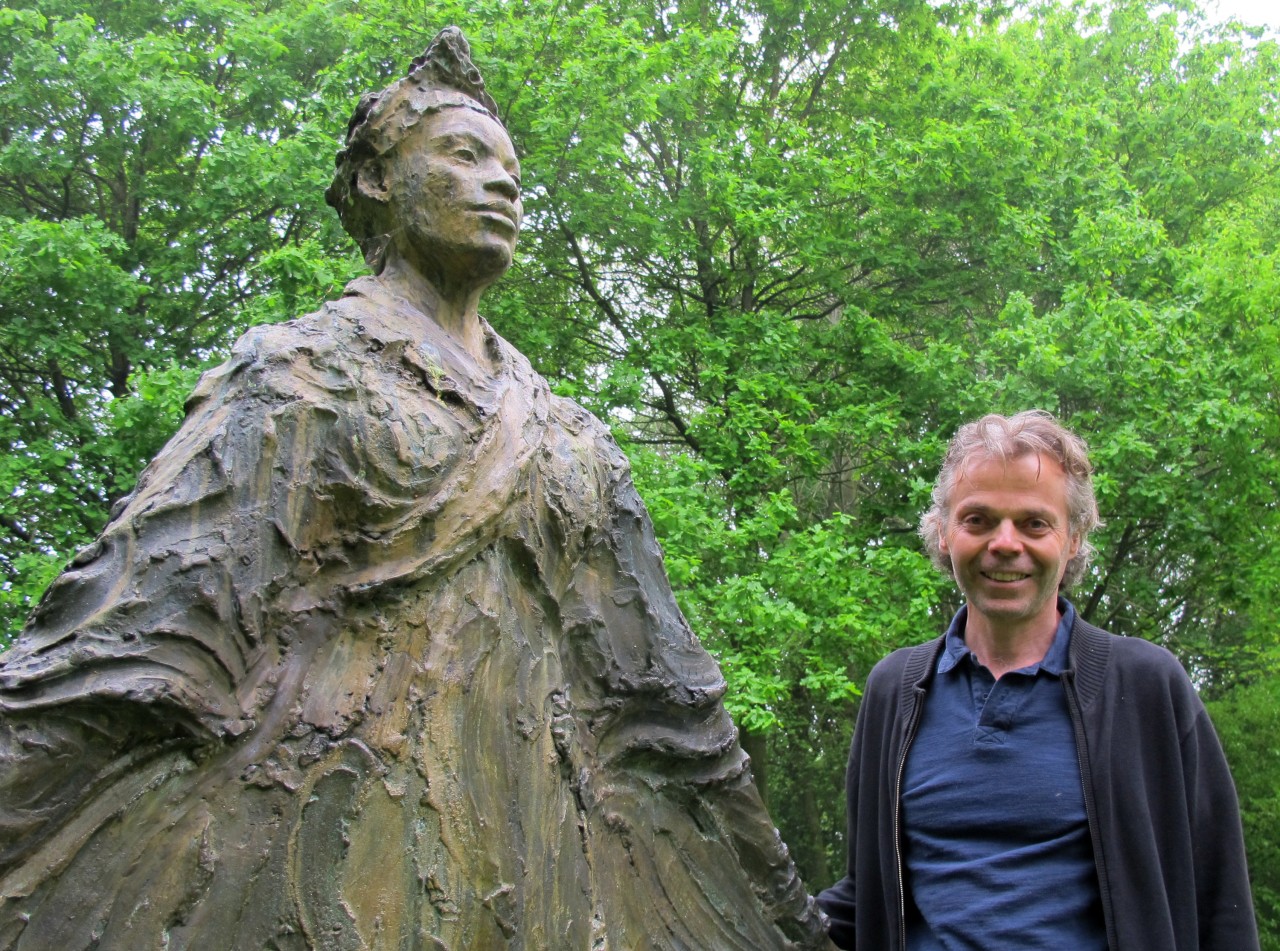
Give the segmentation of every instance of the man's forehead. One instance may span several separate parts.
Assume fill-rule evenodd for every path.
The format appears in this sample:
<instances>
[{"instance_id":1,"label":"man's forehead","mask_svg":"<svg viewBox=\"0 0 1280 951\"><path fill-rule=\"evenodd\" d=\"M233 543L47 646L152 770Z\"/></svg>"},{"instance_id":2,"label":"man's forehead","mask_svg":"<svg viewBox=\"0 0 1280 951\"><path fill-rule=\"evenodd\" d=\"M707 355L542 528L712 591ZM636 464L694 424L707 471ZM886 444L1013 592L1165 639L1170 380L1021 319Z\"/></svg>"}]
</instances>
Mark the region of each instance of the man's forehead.
<instances>
[{"instance_id":1,"label":"man's forehead","mask_svg":"<svg viewBox=\"0 0 1280 951\"><path fill-rule=\"evenodd\" d=\"M956 470L955 482L958 483L969 478L979 470L993 471L1019 469L1033 465L1037 481L1046 478L1065 477L1066 471L1059 461L1046 453L1034 450L1027 450L1005 454L992 453L981 450L975 450L960 460Z\"/></svg>"},{"instance_id":2,"label":"man's forehead","mask_svg":"<svg viewBox=\"0 0 1280 951\"><path fill-rule=\"evenodd\" d=\"M1008 456L979 452L972 453L957 466L955 479L948 494L947 508L954 514L962 510L990 510L1012 506L1021 510L1043 512L1070 508L1068 479L1064 466L1051 456L1033 450Z\"/></svg>"}]
</instances>

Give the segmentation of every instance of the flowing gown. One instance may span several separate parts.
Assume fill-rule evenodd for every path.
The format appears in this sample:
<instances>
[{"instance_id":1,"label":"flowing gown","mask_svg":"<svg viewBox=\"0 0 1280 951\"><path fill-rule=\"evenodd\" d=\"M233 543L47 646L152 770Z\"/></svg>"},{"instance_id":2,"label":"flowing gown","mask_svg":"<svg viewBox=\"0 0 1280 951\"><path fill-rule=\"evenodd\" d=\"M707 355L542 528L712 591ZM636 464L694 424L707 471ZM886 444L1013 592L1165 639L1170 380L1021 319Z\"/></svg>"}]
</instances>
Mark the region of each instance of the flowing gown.
<instances>
[{"instance_id":1,"label":"flowing gown","mask_svg":"<svg viewBox=\"0 0 1280 951\"><path fill-rule=\"evenodd\" d=\"M370 278L358 279L341 299L296 322L252 330L192 394L185 423L115 512L106 530L55 582L0 670L0 948L35 949L123 948L750 949L827 947L820 919L761 803L722 700L723 678L677 609L647 515L621 453L601 423L571 401L554 396L526 360L485 325L488 367L479 367L432 320Z\"/></svg>"}]
</instances>

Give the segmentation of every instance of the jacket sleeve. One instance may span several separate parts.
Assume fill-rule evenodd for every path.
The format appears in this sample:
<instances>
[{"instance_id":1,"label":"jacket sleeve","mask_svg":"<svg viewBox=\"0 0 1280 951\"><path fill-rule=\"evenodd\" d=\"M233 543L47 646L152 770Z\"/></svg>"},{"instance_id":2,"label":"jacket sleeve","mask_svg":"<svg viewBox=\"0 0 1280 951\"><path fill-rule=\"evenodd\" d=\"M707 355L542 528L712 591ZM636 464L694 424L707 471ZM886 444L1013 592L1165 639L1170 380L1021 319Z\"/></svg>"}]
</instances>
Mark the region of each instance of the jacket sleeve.
<instances>
[{"instance_id":1,"label":"jacket sleeve","mask_svg":"<svg viewBox=\"0 0 1280 951\"><path fill-rule=\"evenodd\" d=\"M882 661L869 675L854 730L846 776L847 825L846 836L846 876L818 895L818 904L829 919L829 936L837 947L850 950L857 946L857 896L880 896L887 884L874 875L860 883L856 874L859 867L865 870L883 867L882 844L886 837L892 838L892 812L884 814L892 802L890 768L894 745L887 741L897 704L897 691L901 682L904 651L899 651ZM883 936L884 930L876 900L872 899L870 907L863 909L862 932L866 935Z\"/></svg>"},{"instance_id":2,"label":"jacket sleeve","mask_svg":"<svg viewBox=\"0 0 1280 951\"><path fill-rule=\"evenodd\" d=\"M843 949L854 949L855 934L854 929L855 913L854 882L850 876L846 876L829 888L821 892L818 897L818 903L829 919L829 935L837 947Z\"/></svg>"},{"instance_id":3,"label":"jacket sleeve","mask_svg":"<svg viewBox=\"0 0 1280 951\"><path fill-rule=\"evenodd\" d=\"M1247 951L1260 947L1253 906L1236 791L1222 748L1206 711L1201 707L1193 728L1183 740L1183 760L1190 812L1195 868L1195 882L1202 951Z\"/></svg>"},{"instance_id":4,"label":"jacket sleeve","mask_svg":"<svg viewBox=\"0 0 1280 951\"><path fill-rule=\"evenodd\" d=\"M1076 680L1086 740L1081 751L1088 766L1086 779L1092 792L1100 884L1109 926L1118 947L1196 948L1200 951L1256 951L1260 945L1254 919L1237 798L1227 763L1208 715L1184 668L1166 649L1141 639L1116 637L1083 626L1075 631L1102 661L1095 663L1085 654Z\"/></svg>"},{"instance_id":5,"label":"jacket sleeve","mask_svg":"<svg viewBox=\"0 0 1280 951\"><path fill-rule=\"evenodd\" d=\"M819 906L828 918L829 935L833 943L840 949L853 949L856 945L855 919L856 913L855 863L858 806L860 755L864 713L870 699L866 696L859 711L858 723L855 727L846 774L846 798L847 814L846 837L846 875L817 896Z\"/></svg>"}]
</instances>

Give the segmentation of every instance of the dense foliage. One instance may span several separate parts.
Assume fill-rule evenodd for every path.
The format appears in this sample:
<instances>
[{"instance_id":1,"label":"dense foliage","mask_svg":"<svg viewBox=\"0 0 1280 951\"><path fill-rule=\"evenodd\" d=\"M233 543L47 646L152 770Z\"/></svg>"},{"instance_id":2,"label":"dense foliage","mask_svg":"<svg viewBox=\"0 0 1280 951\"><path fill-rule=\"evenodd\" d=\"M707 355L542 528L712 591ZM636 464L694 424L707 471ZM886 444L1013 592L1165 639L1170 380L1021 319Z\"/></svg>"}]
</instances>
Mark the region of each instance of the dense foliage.
<instances>
[{"instance_id":1,"label":"dense foliage","mask_svg":"<svg viewBox=\"0 0 1280 951\"><path fill-rule=\"evenodd\" d=\"M360 263L321 198L341 130L359 92L383 85L446 22L464 27L522 154L528 219L517 268L486 300L486 315L565 392L608 419L631 456L686 614L726 668L732 706L787 839L815 885L839 874L842 764L864 674L885 651L940 631L958 596L928 565L912 532L947 437L965 418L1037 405L1057 412L1092 443L1104 519L1098 561L1075 595L1084 615L1110 629L1163 642L1181 656L1215 706L1238 770L1275 753L1280 730L1254 698L1278 665L1280 406L1276 377L1280 343L1279 51L1274 41L1235 26L1210 26L1195 9L1124 0L1109 6L787 0L675 0L669 3L497 0L409 7L378 0L183 0L171 3L45 0L0 7L0 404L5 456L0 462L0 623L10 634L72 550L90 538L179 420L185 390L249 323L294 317L332 294ZM1274 786L1242 784L1263 917L1280 948Z\"/></svg>"},{"instance_id":2,"label":"dense foliage","mask_svg":"<svg viewBox=\"0 0 1280 951\"><path fill-rule=\"evenodd\" d=\"M1233 765L1238 789L1244 808L1243 820L1253 888L1264 950L1273 951L1280 946L1280 837L1276 834L1280 826L1280 678L1270 677L1233 690L1224 699L1209 703L1210 713L1217 727L1229 760Z\"/></svg>"}]
</instances>

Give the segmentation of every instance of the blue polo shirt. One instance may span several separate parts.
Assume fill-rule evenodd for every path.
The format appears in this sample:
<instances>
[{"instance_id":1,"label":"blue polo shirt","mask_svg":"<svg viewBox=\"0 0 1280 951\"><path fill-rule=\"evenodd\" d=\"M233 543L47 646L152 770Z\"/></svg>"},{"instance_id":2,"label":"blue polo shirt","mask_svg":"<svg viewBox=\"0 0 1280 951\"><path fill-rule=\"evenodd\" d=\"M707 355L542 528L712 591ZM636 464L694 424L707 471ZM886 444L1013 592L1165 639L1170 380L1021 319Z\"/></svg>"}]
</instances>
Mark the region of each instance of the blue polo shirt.
<instances>
[{"instance_id":1,"label":"blue polo shirt","mask_svg":"<svg viewBox=\"0 0 1280 951\"><path fill-rule=\"evenodd\" d=\"M1074 735L1061 676L1068 663L1067 647L1076 610L1064 599L1058 599L1062 618L1049 651L1039 663L1007 673L998 682L963 642L968 609L962 609L951 624L904 772L902 797L904 868L908 889L908 951L1065 951L1105 951L1106 939Z\"/></svg>"}]
</instances>

